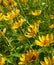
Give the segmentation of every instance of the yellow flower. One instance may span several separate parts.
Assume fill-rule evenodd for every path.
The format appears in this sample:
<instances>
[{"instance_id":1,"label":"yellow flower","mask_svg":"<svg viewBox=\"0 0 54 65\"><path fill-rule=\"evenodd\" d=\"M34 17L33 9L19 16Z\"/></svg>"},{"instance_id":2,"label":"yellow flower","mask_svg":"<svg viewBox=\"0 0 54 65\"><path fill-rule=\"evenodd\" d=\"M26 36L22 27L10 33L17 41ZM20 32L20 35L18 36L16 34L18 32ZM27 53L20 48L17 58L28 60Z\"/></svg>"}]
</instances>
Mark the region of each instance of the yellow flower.
<instances>
[{"instance_id":1,"label":"yellow flower","mask_svg":"<svg viewBox=\"0 0 54 65\"><path fill-rule=\"evenodd\" d=\"M15 13L16 12L12 11L7 13L7 17L9 20L13 20L16 16L15 17Z\"/></svg>"},{"instance_id":2,"label":"yellow flower","mask_svg":"<svg viewBox=\"0 0 54 65\"><path fill-rule=\"evenodd\" d=\"M54 19L54 15L50 15L50 18L53 19Z\"/></svg>"},{"instance_id":3,"label":"yellow flower","mask_svg":"<svg viewBox=\"0 0 54 65\"><path fill-rule=\"evenodd\" d=\"M5 59L6 61L5 57L0 57L0 65L4 65L5 63Z\"/></svg>"},{"instance_id":4,"label":"yellow flower","mask_svg":"<svg viewBox=\"0 0 54 65\"><path fill-rule=\"evenodd\" d=\"M19 19L19 21L14 23L11 25L11 29L16 29L22 26L24 21L22 18L20 21Z\"/></svg>"},{"instance_id":5,"label":"yellow flower","mask_svg":"<svg viewBox=\"0 0 54 65\"><path fill-rule=\"evenodd\" d=\"M43 65L54 65L54 55L51 60L50 57L46 58L47 57L44 57L44 61L40 61L40 64Z\"/></svg>"},{"instance_id":6,"label":"yellow flower","mask_svg":"<svg viewBox=\"0 0 54 65\"><path fill-rule=\"evenodd\" d=\"M34 61L37 61L39 56L39 52L36 50L29 50L31 51L27 51L27 53L22 54L22 57L20 57L20 61L22 62L19 62L19 65L23 65L24 64L29 63L29 64Z\"/></svg>"},{"instance_id":7,"label":"yellow flower","mask_svg":"<svg viewBox=\"0 0 54 65\"><path fill-rule=\"evenodd\" d=\"M3 31L0 32L0 39L6 32L6 28L4 28Z\"/></svg>"},{"instance_id":8,"label":"yellow flower","mask_svg":"<svg viewBox=\"0 0 54 65\"><path fill-rule=\"evenodd\" d=\"M35 35L38 31L39 26L40 22L40 20L39 20L35 23L33 24L35 25L32 25L28 26L28 32L26 32L25 36L29 38L30 38Z\"/></svg>"},{"instance_id":9,"label":"yellow flower","mask_svg":"<svg viewBox=\"0 0 54 65\"><path fill-rule=\"evenodd\" d=\"M29 0L21 0L22 2L26 4L28 1Z\"/></svg>"},{"instance_id":10,"label":"yellow flower","mask_svg":"<svg viewBox=\"0 0 54 65\"><path fill-rule=\"evenodd\" d=\"M45 36L42 35L42 37L39 36L39 41L37 40L35 40L35 44L41 46L47 46L51 43L54 42L53 35L54 34L48 34Z\"/></svg>"},{"instance_id":11,"label":"yellow flower","mask_svg":"<svg viewBox=\"0 0 54 65\"><path fill-rule=\"evenodd\" d=\"M54 24L53 24L48 27L50 28L54 28Z\"/></svg>"},{"instance_id":12,"label":"yellow flower","mask_svg":"<svg viewBox=\"0 0 54 65\"><path fill-rule=\"evenodd\" d=\"M40 10L34 10L36 11L32 11L31 14L34 16L39 16L40 15L42 11Z\"/></svg>"},{"instance_id":13,"label":"yellow flower","mask_svg":"<svg viewBox=\"0 0 54 65\"><path fill-rule=\"evenodd\" d=\"M1 17L5 20L12 20L19 15L20 10L18 9L16 9L15 12L13 11L7 13L7 17L6 15L4 15Z\"/></svg>"}]
</instances>

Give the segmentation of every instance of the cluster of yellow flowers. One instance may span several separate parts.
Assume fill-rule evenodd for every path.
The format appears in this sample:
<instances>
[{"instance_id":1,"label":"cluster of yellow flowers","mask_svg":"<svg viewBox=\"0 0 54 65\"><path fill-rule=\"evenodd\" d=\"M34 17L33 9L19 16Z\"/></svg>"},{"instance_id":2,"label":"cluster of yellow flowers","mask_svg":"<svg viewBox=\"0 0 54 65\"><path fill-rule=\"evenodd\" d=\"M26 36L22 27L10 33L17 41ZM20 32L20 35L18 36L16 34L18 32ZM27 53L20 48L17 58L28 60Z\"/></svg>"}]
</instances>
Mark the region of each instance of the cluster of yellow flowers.
<instances>
[{"instance_id":1,"label":"cluster of yellow flowers","mask_svg":"<svg viewBox=\"0 0 54 65\"><path fill-rule=\"evenodd\" d=\"M8 20L6 21L12 20L19 15L19 11L20 13L19 9L16 9L15 12L13 11L7 13L7 15L2 15L4 14L0 13L0 20Z\"/></svg>"},{"instance_id":2,"label":"cluster of yellow flowers","mask_svg":"<svg viewBox=\"0 0 54 65\"><path fill-rule=\"evenodd\" d=\"M30 64L31 62L36 61L37 62L39 56L39 52L36 50L30 50L29 52L22 54L22 57L20 57L20 61L22 62L19 62L19 65ZM50 57L44 57L44 61L40 61L40 64L43 65L54 65L54 56L52 56L52 60Z\"/></svg>"},{"instance_id":3,"label":"cluster of yellow flowers","mask_svg":"<svg viewBox=\"0 0 54 65\"><path fill-rule=\"evenodd\" d=\"M18 3L14 0L0 0L0 4L3 3L4 6L0 5L0 17L0 21L4 20L7 21L12 21L10 20L14 21L9 25L12 27L10 27L12 31L15 30L17 30L20 26L21 28L24 23L25 22L23 18L27 19L26 18L25 16L24 18L22 14L21 16L21 11L22 9L20 5L21 10L17 7ZM18 39L19 41L23 41L27 39L29 39L36 36L39 31L39 27L41 22L42 23L40 18L40 20L38 19L33 23L35 24L29 24L31 23L28 24L27 31L25 31L23 35L19 36ZM20 65L29 64L34 61L37 61L39 57L39 53L40 55L39 51L33 49L31 50L30 50L25 53L24 52L20 58L20 62L18 64ZM42 35L42 36L38 34L39 36L38 35L38 40L36 39L34 40L34 44L41 47L47 47L51 44L54 43L54 34L52 33L44 35ZM44 57L44 61L40 61L40 64L43 65L54 65L54 56L53 54L52 58L48 57ZM41 15L42 14L42 10L40 9L35 10L37 9L30 11L29 10L29 15L31 15L35 17L37 17ZM0 38L5 35L6 31L6 30L5 26L1 32L0 30ZM5 64L5 60L7 60L3 57L0 57L0 65L4 65ZM9 11L5 14L3 14L3 8L7 6L9 9ZM22 3L27 4L29 0L21 0ZM51 29L49 28L54 29L54 23L52 24L47 28ZM50 17L49 15L50 19L54 19L54 15L50 15ZM38 0L34 0L34 2L38 2ZM22 33L24 31L23 29ZM26 22L27 24L27 21Z\"/></svg>"}]
</instances>

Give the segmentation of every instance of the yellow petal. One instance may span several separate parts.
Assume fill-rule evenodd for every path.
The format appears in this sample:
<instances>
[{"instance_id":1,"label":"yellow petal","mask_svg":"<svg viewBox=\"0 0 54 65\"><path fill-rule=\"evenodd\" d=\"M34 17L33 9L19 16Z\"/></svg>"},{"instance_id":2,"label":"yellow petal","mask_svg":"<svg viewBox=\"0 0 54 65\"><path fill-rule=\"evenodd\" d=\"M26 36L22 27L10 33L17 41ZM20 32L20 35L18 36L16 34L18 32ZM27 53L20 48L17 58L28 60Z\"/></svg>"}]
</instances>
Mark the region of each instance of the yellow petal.
<instances>
[{"instance_id":1,"label":"yellow petal","mask_svg":"<svg viewBox=\"0 0 54 65\"><path fill-rule=\"evenodd\" d=\"M20 57L20 59L22 62L25 61L25 57Z\"/></svg>"},{"instance_id":2,"label":"yellow petal","mask_svg":"<svg viewBox=\"0 0 54 65\"><path fill-rule=\"evenodd\" d=\"M53 41L53 34L51 34L51 41Z\"/></svg>"},{"instance_id":3,"label":"yellow petal","mask_svg":"<svg viewBox=\"0 0 54 65\"><path fill-rule=\"evenodd\" d=\"M54 55L52 58L52 64L54 65Z\"/></svg>"},{"instance_id":4,"label":"yellow petal","mask_svg":"<svg viewBox=\"0 0 54 65\"><path fill-rule=\"evenodd\" d=\"M52 65L52 58L51 60L49 56L48 59L48 63L51 65Z\"/></svg>"},{"instance_id":5,"label":"yellow petal","mask_svg":"<svg viewBox=\"0 0 54 65\"><path fill-rule=\"evenodd\" d=\"M42 36L42 40L44 41L46 39L45 36Z\"/></svg>"},{"instance_id":6,"label":"yellow petal","mask_svg":"<svg viewBox=\"0 0 54 65\"><path fill-rule=\"evenodd\" d=\"M49 60L45 57L44 56L44 60L46 64L47 65L49 64Z\"/></svg>"},{"instance_id":7,"label":"yellow petal","mask_svg":"<svg viewBox=\"0 0 54 65\"><path fill-rule=\"evenodd\" d=\"M39 38L40 42L43 42L43 40L39 35Z\"/></svg>"},{"instance_id":8,"label":"yellow petal","mask_svg":"<svg viewBox=\"0 0 54 65\"><path fill-rule=\"evenodd\" d=\"M46 40L49 40L49 34L46 35Z\"/></svg>"},{"instance_id":9,"label":"yellow petal","mask_svg":"<svg viewBox=\"0 0 54 65\"><path fill-rule=\"evenodd\" d=\"M0 18L2 15L2 13L0 13Z\"/></svg>"},{"instance_id":10,"label":"yellow petal","mask_svg":"<svg viewBox=\"0 0 54 65\"><path fill-rule=\"evenodd\" d=\"M13 4L15 6L17 6L17 2L14 1Z\"/></svg>"},{"instance_id":11,"label":"yellow petal","mask_svg":"<svg viewBox=\"0 0 54 65\"><path fill-rule=\"evenodd\" d=\"M40 62L41 65L46 65L45 62L41 61Z\"/></svg>"},{"instance_id":12,"label":"yellow petal","mask_svg":"<svg viewBox=\"0 0 54 65\"><path fill-rule=\"evenodd\" d=\"M33 36L29 35L25 35L26 37L31 38Z\"/></svg>"},{"instance_id":13,"label":"yellow petal","mask_svg":"<svg viewBox=\"0 0 54 65\"><path fill-rule=\"evenodd\" d=\"M41 10L36 10L33 12L32 10L31 14L35 16L39 16L41 14Z\"/></svg>"},{"instance_id":14,"label":"yellow petal","mask_svg":"<svg viewBox=\"0 0 54 65\"><path fill-rule=\"evenodd\" d=\"M24 65L26 63L22 62L17 63L20 65Z\"/></svg>"},{"instance_id":15,"label":"yellow petal","mask_svg":"<svg viewBox=\"0 0 54 65\"><path fill-rule=\"evenodd\" d=\"M35 44L41 46L43 46L43 43L42 43L37 40L35 40Z\"/></svg>"}]
</instances>

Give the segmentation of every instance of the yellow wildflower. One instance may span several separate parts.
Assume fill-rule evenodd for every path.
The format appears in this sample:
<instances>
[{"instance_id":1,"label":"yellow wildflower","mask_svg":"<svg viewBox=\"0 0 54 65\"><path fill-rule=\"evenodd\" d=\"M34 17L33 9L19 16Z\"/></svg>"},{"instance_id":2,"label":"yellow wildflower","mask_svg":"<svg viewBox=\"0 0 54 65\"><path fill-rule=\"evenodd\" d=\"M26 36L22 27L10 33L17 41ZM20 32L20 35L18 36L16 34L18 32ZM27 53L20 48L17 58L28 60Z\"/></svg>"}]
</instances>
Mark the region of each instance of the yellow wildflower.
<instances>
[{"instance_id":1,"label":"yellow wildflower","mask_svg":"<svg viewBox=\"0 0 54 65\"><path fill-rule=\"evenodd\" d=\"M48 27L50 28L54 28L54 24L53 24Z\"/></svg>"},{"instance_id":2,"label":"yellow wildflower","mask_svg":"<svg viewBox=\"0 0 54 65\"><path fill-rule=\"evenodd\" d=\"M11 25L11 29L16 29L22 26L24 21L22 18L20 21L19 19L19 21L14 23Z\"/></svg>"},{"instance_id":3,"label":"yellow wildflower","mask_svg":"<svg viewBox=\"0 0 54 65\"><path fill-rule=\"evenodd\" d=\"M54 19L54 15L50 15L50 18L53 19Z\"/></svg>"},{"instance_id":4,"label":"yellow wildflower","mask_svg":"<svg viewBox=\"0 0 54 65\"><path fill-rule=\"evenodd\" d=\"M9 20L13 20L15 17L15 12L13 11L10 12L9 13L8 11L7 16Z\"/></svg>"},{"instance_id":5,"label":"yellow wildflower","mask_svg":"<svg viewBox=\"0 0 54 65\"><path fill-rule=\"evenodd\" d=\"M6 28L4 28L3 31L0 32L0 39L6 32Z\"/></svg>"},{"instance_id":6,"label":"yellow wildflower","mask_svg":"<svg viewBox=\"0 0 54 65\"><path fill-rule=\"evenodd\" d=\"M16 9L15 12L13 11L7 13L7 17L6 15L4 15L1 17L5 20L12 20L19 15L20 10L18 9Z\"/></svg>"},{"instance_id":7,"label":"yellow wildflower","mask_svg":"<svg viewBox=\"0 0 54 65\"><path fill-rule=\"evenodd\" d=\"M29 64L34 61L37 61L39 56L39 52L36 50L31 50L28 52L27 50L27 53L22 54L22 57L20 57L20 61L22 62L19 62L19 65L23 65L24 64L29 63Z\"/></svg>"},{"instance_id":8,"label":"yellow wildflower","mask_svg":"<svg viewBox=\"0 0 54 65\"><path fill-rule=\"evenodd\" d=\"M31 14L34 16L39 16L40 15L42 11L40 10L34 10L36 11L32 11Z\"/></svg>"},{"instance_id":9,"label":"yellow wildflower","mask_svg":"<svg viewBox=\"0 0 54 65\"><path fill-rule=\"evenodd\" d=\"M54 55L51 60L50 57L46 58L47 57L44 57L44 61L40 61L40 64L43 65L54 65Z\"/></svg>"},{"instance_id":10,"label":"yellow wildflower","mask_svg":"<svg viewBox=\"0 0 54 65\"><path fill-rule=\"evenodd\" d=\"M5 59L6 61L5 57L0 57L0 65L4 65L5 63Z\"/></svg>"},{"instance_id":11,"label":"yellow wildflower","mask_svg":"<svg viewBox=\"0 0 54 65\"><path fill-rule=\"evenodd\" d=\"M40 22L40 20L39 20L35 23L33 24L35 25L32 25L28 26L28 32L26 32L25 36L29 38L30 38L35 35L38 31L39 26Z\"/></svg>"},{"instance_id":12,"label":"yellow wildflower","mask_svg":"<svg viewBox=\"0 0 54 65\"><path fill-rule=\"evenodd\" d=\"M53 35L54 34L48 34L45 36L42 35L42 37L39 36L39 41L37 40L35 40L35 44L41 46L47 46L51 43L54 42Z\"/></svg>"}]
</instances>

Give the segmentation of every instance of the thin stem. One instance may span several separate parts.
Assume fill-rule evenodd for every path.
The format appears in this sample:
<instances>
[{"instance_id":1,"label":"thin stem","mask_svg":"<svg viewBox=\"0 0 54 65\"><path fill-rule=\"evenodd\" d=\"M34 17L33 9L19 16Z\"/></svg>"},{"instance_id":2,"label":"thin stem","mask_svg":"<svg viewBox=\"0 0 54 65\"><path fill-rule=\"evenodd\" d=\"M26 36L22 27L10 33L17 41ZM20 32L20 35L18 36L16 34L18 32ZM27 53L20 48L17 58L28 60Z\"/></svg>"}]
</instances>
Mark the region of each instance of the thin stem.
<instances>
[{"instance_id":1,"label":"thin stem","mask_svg":"<svg viewBox=\"0 0 54 65\"><path fill-rule=\"evenodd\" d=\"M22 13L23 14L25 19L26 19L27 23L29 24L29 23L25 14L21 5L19 0L18 0L20 9L21 9Z\"/></svg>"},{"instance_id":2,"label":"thin stem","mask_svg":"<svg viewBox=\"0 0 54 65\"><path fill-rule=\"evenodd\" d=\"M5 38L8 43L8 46L11 46L11 44L8 38L4 35L3 37Z\"/></svg>"}]
</instances>

